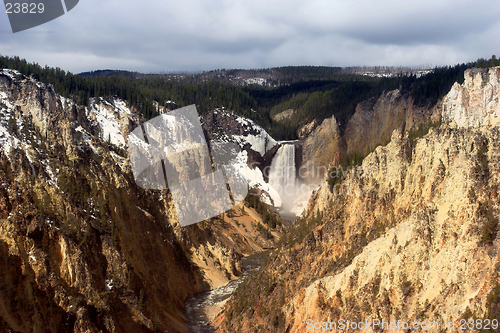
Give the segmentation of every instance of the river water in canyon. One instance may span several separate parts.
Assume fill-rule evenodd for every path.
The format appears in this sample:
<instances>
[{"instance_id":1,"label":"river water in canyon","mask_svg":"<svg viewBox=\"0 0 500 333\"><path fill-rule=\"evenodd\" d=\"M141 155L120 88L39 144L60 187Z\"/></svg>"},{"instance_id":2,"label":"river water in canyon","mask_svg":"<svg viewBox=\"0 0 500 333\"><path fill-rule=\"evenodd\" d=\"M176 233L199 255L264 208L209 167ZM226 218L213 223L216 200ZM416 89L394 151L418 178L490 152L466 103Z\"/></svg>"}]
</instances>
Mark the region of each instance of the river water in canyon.
<instances>
[{"instance_id":1,"label":"river water in canyon","mask_svg":"<svg viewBox=\"0 0 500 333\"><path fill-rule=\"evenodd\" d=\"M201 293L186 301L185 306L185 314L190 333L213 333L214 331L209 322L210 311L215 316L225 301L234 293L238 286L238 285L242 283L246 277L250 275L254 270L259 269L263 262L269 255L271 251L269 250L263 252L257 253L242 259L242 266L244 271L240 279L231 281L224 286L217 289Z\"/></svg>"}]
</instances>

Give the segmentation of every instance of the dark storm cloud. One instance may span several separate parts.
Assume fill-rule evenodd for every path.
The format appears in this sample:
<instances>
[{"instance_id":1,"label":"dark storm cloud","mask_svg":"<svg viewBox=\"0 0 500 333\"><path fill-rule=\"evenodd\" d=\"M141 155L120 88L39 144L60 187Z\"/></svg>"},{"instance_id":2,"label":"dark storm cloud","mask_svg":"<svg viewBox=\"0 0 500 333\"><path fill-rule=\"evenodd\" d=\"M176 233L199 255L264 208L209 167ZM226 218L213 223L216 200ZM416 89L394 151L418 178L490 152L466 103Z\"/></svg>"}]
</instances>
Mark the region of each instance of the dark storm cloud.
<instances>
[{"instance_id":1,"label":"dark storm cloud","mask_svg":"<svg viewBox=\"0 0 500 333\"><path fill-rule=\"evenodd\" d=\"M347 36L359 39L367 43L380 44L405 45L453 43L459 41L468 35L481 34L499 23L498 16L500 12L500 2L456 2L454 7L438 3L434 5L415 2L420 7L408 8L401 8L401 11L389 10L387 12L381 11L377 13L376 8L373 9L372 14L365 15L361 14L348 25L337 28Z\"/></svg>"},{"instance_id":2,"label":"dark storm cloud","mask_svg":"<svg viewBox=\"0 0 500 333\"><path fill-rule=\"evenodd\" d=\"M178 70L206 70L216 68L248 68L293 65L389 65L452 64L500 53L499 35L500 31L500 1L432 1L424 0L416 2L393 0L282 1L203 0L169 1L81 0L77 7L62 17L45 25L12 35L5 12L0 19L0 54L17 55L42 64L56 66L76 72L104 68L116 68L148 72Z\"/></svg>"}]
</instances>

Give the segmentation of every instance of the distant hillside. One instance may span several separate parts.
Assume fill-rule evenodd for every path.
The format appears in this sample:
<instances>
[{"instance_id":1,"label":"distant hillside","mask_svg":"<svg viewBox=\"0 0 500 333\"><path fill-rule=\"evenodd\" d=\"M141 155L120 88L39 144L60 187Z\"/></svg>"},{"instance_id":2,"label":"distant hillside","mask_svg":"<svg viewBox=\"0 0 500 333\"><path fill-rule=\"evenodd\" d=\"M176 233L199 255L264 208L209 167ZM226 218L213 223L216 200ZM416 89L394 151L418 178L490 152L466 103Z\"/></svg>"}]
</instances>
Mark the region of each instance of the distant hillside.
<instances>
[{"instance_id":1,"label":"distant hillside","mask_svg":"<svg viewBox=\"0 0 500 333\"><path fill-rule=\"evenodd\" d=\"M106 69L104 70L100 70L84 72L77 74L81 77L86 78L92 78L104 76L104 77L113 76L128 78L138 78L143 75L144 74L142 74L138 72L134 72L123 70L116 70Z\"/></svg>"}]
</instances>

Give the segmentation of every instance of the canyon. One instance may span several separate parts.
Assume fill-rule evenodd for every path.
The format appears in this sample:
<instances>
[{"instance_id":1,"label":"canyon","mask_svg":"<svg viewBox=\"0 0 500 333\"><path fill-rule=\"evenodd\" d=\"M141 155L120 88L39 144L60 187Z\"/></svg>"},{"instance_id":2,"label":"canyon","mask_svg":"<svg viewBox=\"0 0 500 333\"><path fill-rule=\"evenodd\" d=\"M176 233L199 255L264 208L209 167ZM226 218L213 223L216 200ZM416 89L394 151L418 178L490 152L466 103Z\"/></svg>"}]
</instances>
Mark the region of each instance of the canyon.
<instances>
[{"instance_id":1,"label":"canyon","mask_svg":"<svg viewBox=\"0 0 500 333\"><path fill-rule=\"evenodd\" d=\"M56 94L53 87L11 70L3 70L0 74L0 252L0 329L24 332L118 332L131 331L142 332L165 331L188 332L183 313L185 300L198 293L222 286L242 275L241 258L274 246L280 235L280 227L268 228L260 215L249 204L241 203L222 215L186 228L180 226L169 190L144 190L135 184L127 152L127 134L141 123L138 113L118 98L92 98L87 106L77 105L71 100Z\"/></svg>"},{"instance_id":2,"label":"canyon","mask_svg":"<svg viewBox=\"0 0 500 333\"><path fill-rule=\"evenodd\" d=\"M456 83L437 103L419 104L403 88L387 91L359 103L347 121L341 122L334 116L310 121L299 128L298 140L276 141L260 124L219 106L199 118L210 149L232 143L239 149L233 168L247 179L252 195L223 214L186 227L181 227L170 190L144 190L135 183L128 153L129 133L146 121L138 110L116 96L92 97L86 106L57 94L54 87L13 70L0 70L0 329L21 332L189 332L185 314L185 302L197 294L239 284L234 294L209 313L216 332L308 332L307 322L363 321L367 319L443 322L471 318L492 318L499 313L500 286L498 282L500 253L498 239L500 157L500 67L485 69L473 68L465 71L463 83ZM269 250L271 255L243 281L242 258ZM299 113L288 109L274 117L276 121L287 122ZM156 112L167 114L171 109L156 103ZM207 173L210 166L199 164L200 173Z\"/></svg>"}]
</instances>

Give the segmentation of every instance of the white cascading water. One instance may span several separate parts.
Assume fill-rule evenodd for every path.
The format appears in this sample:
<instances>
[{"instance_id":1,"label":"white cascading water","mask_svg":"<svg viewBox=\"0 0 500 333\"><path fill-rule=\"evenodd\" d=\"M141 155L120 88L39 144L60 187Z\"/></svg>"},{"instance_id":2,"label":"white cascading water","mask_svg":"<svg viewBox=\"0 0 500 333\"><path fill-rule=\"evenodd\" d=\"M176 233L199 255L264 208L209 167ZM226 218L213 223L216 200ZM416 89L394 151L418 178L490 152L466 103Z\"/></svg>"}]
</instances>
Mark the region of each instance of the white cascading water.
<instances>
[{"instance_id":1,"label":"white cascading water","mask_svg":"<svg viewBox=\"0 0 500 333\"><path fill-rule=\"evenodd\" d=\"M295 154L295 144L283 144L276 153L271 163L269 175L269 184L276 190L277 190L283 202L281 209L288 212L292 207L294 199L296 196L296 177Z\"/></svg>"}]
</instances>

